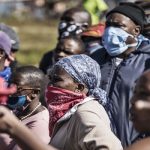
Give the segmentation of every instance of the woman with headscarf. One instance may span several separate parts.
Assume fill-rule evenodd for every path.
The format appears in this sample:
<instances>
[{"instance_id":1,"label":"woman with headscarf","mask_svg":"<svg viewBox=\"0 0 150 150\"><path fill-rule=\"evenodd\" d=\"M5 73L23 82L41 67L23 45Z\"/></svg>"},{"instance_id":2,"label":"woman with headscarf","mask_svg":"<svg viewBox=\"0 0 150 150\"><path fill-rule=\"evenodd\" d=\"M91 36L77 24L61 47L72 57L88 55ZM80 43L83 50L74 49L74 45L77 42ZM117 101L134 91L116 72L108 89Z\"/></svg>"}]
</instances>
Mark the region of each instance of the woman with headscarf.
<instances>
[{"instance_id":1,"label":"woman with headscarf","mask_svg":"<svg viewBox=\"0 0 150 150\"><path fill-rule=\"evenodd\" d=\"M110 121L108 116L103 106L106 106L107 104L106 92L100 88L101 74L99 65L93 59L83 54L81 55L75 55L67 57L61 59L54 65L52 69L49 73L50 81L46 91L46 98L49 111L50 115L50 123L49 127L51 136L51 140L50 144L55 147L62 150L88 150L96 149L103 150L101 149L114 150L121 150L122 148L120 141L116 137L111 130L110 125Z\"/></svg>"},{"instance_id":2,"label":"woman with headscarf","mask_svg":"<svg viewBox=\"0 0 150 150\"><path fill-rule=\"evenodd\" d=\"M107 106L106 94L103 90L99 88L100 84L101 74L99 65L93 60L89 57L85 55L75 55L67 57L61 59L55 64L50 73L50 82L47 88L46 95L48 107L50 115L50 122L51 140L50 144L55 147L62 150L123 150L120 142L117 138L112 132L110 126L110 121L108 116L103 106ZM9 134L16 140L23 150L52 150L52 147L48 147L44 144L36 137L32 134L9 112L4 108L0 106L0 132L4 132Z\"/></svg>"}]
</instances>

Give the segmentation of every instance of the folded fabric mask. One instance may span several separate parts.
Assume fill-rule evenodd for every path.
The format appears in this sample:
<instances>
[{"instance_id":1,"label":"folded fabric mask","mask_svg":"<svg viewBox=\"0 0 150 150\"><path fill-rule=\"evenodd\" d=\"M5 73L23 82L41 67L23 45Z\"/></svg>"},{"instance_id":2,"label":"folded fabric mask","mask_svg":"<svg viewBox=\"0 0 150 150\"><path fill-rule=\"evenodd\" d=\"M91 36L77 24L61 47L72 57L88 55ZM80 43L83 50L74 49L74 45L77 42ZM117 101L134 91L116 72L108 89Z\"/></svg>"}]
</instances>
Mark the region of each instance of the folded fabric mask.
<instances>
[{"instance_id":1,"label":"folded fabric mask","mask_svg":"<svg viewBox=\"0 0 150 150\"><path fill-rule=\"evenodd\" d=\"M132 35L123 30L123 29L115 27L109 27L107 28L106 28L102 38L102 41L103 45L110 56L116 56L124 52L130 47L134 47L138 45L138 42L133 43L131 44L126 44L126 41L128 37L133 37L137 41L137 38L136 38Z\"/></svg>"}]
</instances>

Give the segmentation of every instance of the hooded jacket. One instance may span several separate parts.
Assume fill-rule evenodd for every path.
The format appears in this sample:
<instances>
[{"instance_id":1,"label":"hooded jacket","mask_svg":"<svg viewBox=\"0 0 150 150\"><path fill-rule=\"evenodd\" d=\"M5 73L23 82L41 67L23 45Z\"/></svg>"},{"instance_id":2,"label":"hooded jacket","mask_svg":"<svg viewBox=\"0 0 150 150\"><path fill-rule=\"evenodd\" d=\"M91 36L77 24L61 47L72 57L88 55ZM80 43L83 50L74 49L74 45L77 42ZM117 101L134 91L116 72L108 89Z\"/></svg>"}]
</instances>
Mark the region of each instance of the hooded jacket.
<instances>
[{"instance_id":1,"label":"hooded jacket","mask_svg":"<svg viewBox=\"0 0 150 150\"><path fill-rule=\"evenodd\" d=\"M135 130L132 123L129 119L130 101L133 94L134 87L137 80L142 74L144 71L150 68L150 44L146 41L142 42L138 49L136 50L132 53L117 66L115 62L116 62L117 57L112 57L108 55L105 49L101 49L101 50L95 52L91 57L96 60L99 64L101 68L102 77L101 78L101 88L105 90L110 98L110 102L109 102L112 115L116 128L116 134L121 141L123 146L125 147L129 145L139 138L140 138L141 135L135 131Z\"/></svg>"}]
</instances>

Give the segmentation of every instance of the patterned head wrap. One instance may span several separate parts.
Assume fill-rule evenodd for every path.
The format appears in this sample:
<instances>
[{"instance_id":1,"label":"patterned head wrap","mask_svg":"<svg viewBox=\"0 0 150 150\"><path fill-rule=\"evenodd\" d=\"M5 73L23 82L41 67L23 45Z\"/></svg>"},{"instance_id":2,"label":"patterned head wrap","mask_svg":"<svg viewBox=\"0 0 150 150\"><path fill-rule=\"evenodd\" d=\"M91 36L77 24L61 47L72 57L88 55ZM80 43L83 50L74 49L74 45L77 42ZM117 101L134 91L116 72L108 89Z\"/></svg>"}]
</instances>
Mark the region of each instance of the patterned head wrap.
<instances>
[{"instance_id":1,"label":"patterned head wrap","mask_svg":"<svg viewBox=\"0 0 150 150\"><path fill-rule=\"evenodd\" d=\"M84 26L88 26L88 23L86 23L80 24L82 23L68 22L63 21L61 22L60 23L58 28L59 32L58 30L59 34L59 39L64 38L70 36L74 36L79 35L83 32L84 28Z\"/></svg>"},{"instance_id":2,"label":"patterned head wrap","mask_svg":"<svg viewBox=\"0 0 150 150\"><path fill-rule=\"evenodd\" d=\"M78 82L80 83L84 83L87 87L89 91L88 94L90 96L92 96L98 99L100 103L104 106L106 105L107 100L106 96L106 92L100 88L101 76L100 66L99 66L97 62L88 56L83 54L79 55L74 55L60 59L54 66L59 66L61 67L71 76Z\"/></svg>"}]
</instances>

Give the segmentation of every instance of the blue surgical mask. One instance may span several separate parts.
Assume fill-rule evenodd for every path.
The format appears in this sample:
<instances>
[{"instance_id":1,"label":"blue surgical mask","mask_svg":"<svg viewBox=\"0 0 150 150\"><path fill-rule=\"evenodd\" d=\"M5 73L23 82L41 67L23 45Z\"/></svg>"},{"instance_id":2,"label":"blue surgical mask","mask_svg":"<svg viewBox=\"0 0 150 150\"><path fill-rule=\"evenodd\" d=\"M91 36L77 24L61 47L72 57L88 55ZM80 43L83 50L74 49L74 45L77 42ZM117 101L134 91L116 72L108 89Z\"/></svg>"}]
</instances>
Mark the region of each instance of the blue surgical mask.
<instances>
[{"instance_id":1,"label":"blue surgical mask","mask_svg":"<svg viewBox=\"0 0 150 150\"><path fill-rule=\"evenodd\" d=\"M133 37L134 39L134 36L128 33L122 29L121 28L113 27L110 27L106 28L102 38L103 45L110 56L116 56L123 53L124 52L130 47L133 47L137 46L138 42L136 42L132 44L126 44L126 41L128 37ZM135 40L137 41L136 37Z\"/></svg>"},{"instance_id":2,"label":"blue surgical mask","mask_svg":"<svg viewBox=\"0 0 150 150\"><path fill-rule=\"evenodd\" d=\"M15 109L23 107L26 103L27 101L27 96L23 95L19 96L10 96L7 103L8 107L12 108L10 109Z\"/></svg>"},{"instance_id":3,"label":"blue surgical mask","mask_svg":"<svg viewBox=\"0 0 150 150\"><path fill-rule=\"evenodd\" d=\"M11 73L11 68L9 67L4 67L6 68L2 71L0 71L0 77L4 78L7 82L8 81L10 77L12 72Z\"/></svg>"}]
</instances>

